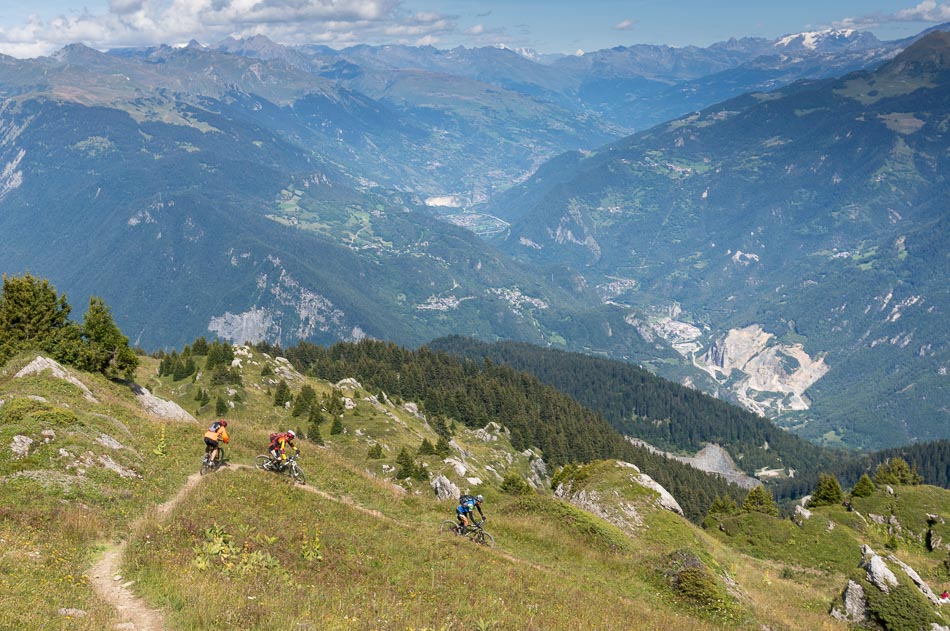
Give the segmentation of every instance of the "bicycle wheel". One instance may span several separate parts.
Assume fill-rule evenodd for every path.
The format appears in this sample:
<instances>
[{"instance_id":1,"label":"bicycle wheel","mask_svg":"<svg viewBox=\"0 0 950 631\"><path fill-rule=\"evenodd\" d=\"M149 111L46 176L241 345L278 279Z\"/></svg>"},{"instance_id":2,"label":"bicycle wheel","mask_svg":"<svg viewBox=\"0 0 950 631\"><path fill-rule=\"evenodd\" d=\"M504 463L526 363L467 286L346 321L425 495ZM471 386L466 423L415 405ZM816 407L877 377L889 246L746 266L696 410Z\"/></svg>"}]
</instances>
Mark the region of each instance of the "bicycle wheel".
<instances>
[{"instance_id":1,"label":"bicycle wheel","mask_svg":"<svg viewBox=\"0 0 950 631\"><path fill-rule=\"evenodd\" d=\"M451 520L444 520L440 525L440 534L451 534L458 535L458 528L456 522Z\"/></svg>"},{"instance_id":2,"label":"bicycle wheel","mask_svg":"<svg viewBox=\"0 0 950 631\"><path fill-rule=\"evenodd\" d=\"M489 533L484 531L480 531L473 536L473 540L478 544L487 546L488 547L494 547L494 537Z\"/></svg>"},{"instance_id":3,"label":"bicycle wheel","mask_svg":"<svg viewBox=\"0 0 950 631\"><path fill-rule=\"evenodd\" d=\"M257 468L264 470L271 470L271 458L267 455L263 454L256 456L254 461Z\"/></svg>"},{"instance_id":4,"label":"bicycle wheel","mask_svg":"<svg viewBox=\"0 0 950 631\"><path fill-rule=\"evenodd\" d=\"M206 459L202 461L202 465L200 469L200 475L205 475L214 469L214 464Z\"/></svg>"},{"instance_id":5,"label":"bicycle wheel","mask_svg":"<svg viewBox=\"0 0 950 631\"><path fill-rule=\"evenodd\" d=\"M305 475L302 469L296 463L292 463L288 468L288 475L290 475L295 482L305 486L306 480Z\"/></svg>"}]
</instances>

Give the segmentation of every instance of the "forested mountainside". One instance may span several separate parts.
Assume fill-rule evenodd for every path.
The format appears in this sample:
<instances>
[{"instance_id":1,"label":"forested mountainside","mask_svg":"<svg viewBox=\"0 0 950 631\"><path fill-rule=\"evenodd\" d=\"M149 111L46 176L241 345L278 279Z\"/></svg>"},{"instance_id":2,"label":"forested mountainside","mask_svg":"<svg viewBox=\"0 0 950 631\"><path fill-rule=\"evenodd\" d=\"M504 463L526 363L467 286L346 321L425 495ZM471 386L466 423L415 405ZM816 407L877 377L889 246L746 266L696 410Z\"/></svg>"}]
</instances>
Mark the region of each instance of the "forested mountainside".
<instances>
[{"instance_id":1,"label":"forested mountainside","mask_svg":"<svg viewBox=\"0 0 950 631\"><path fill-rule=\"evenodd\" d=\"M769 483L776 498L782 500L799 498L814 488L821 472L833 472L844 485L853 485L863 476L895 457L905 459L930 484L950 489L950 440L933 441L870 452L859 452L821 447L777 426L770 420L662 378L628 363L514 342L486 343L458 336L434 340L426 346L432 350L460 356L477 362L488 361L530 373L541 381L572 397L582 405L600 414L620 433L643 440L656 447L676 453L692 455L711 443L723 447L732 458L735 466L751 476L761 475L764 482Z\"/></svg>"},{"instance_id":2,"label":"forested mountainside","mask_svg":"<svg viewBox=\"0 0 950 631\"><path fill-rule=\"evenodd\" d=\"M877 448L948 437L950 346L944 315L950 308L950 292L944 278L947 267L947 112L950 108L950 34L935 30L875 70L822 81L802 82L773 92L748 94L624 139L590 155L562 158L540 169L536 177L495 200L491 212L512 221L498 245L522 260L575 270L610 303L653 310L648 319L629 318L645 335L673 342L691 369L701 368L715 384L691 383L770 417L800 435L831 446ZM675 370L659 361L647 367L669 377Z\"/></svg>"},{"instance_id":3,"label":"forested mountainside","mask_svg":"<svg viewBox=\"0 0 950 631\"><path fill-rule=\"evenodd\" d=\"M488 421L503 425L510 434L511 445L518 451L535 446L540 449L548 463L558 466L570 463L615 458L638 463L642 470L672 492L689 518L700 519L717 496L734 497L742 491L722 478L705 473L625 440L599 413L585 407L570 397L527 373L500 364L494 365L468 361L422 348L414 351L386 342L364 340L356 343L338 343L327 348L303 342L294 347L278 350L300 371L333 382L349 377L355 378L369 390L378 394L417 402L438 427L453 420L471 428L482 427ZM278 353L267 345L257 345L260 351Z\"/></svg>"},{"instance_id":4,"label":"forested mountainside","mask_svg":"<svg viewBox=\"0 0 950 631\"><path fill-rule=\"evenodd\" d=\"M923 484L906 462L896 457L848 489L826 473L791 518L783 517L765 486L716 498L698 525L681 517L678 499L643 473L645 452L627 451L633 461L607 459L554 467L533 440L558 443L528 425L549 422L542 414L518 413L519 403L567 419L554 427L574 439L605 425L564 395L512 368L377 342L296 348L297 361L349 376L335 382L297 372L283 351L199 338L177 351L130 355L128 339L113 323L109 306L94 298L80 322L67 320L72 306L44 280L6 277L0 299L0 425L0 627L13 629L200 628L270 629L278 618L296 626L332 629L436 628L614 629L619 619L647 628L710 629L830 629L933 630L948 623L937 595L947 581L950 492ZM304 478L297 481L259 467L271 431L294 428ZM462 492L483 494L489 547L444 531ZM407 389L437 402L445 392L465 392L480 407L484 424L425 410L426 404L395 395L404 379ZM214 421L228 423L223 465L211 470L201 465L205 430ZM355 380L356 370L388 385L389 394ZM700 478L679 480L683 492ZM582 446L590 454L605 441Z\"/></svg>"}]
</instances>

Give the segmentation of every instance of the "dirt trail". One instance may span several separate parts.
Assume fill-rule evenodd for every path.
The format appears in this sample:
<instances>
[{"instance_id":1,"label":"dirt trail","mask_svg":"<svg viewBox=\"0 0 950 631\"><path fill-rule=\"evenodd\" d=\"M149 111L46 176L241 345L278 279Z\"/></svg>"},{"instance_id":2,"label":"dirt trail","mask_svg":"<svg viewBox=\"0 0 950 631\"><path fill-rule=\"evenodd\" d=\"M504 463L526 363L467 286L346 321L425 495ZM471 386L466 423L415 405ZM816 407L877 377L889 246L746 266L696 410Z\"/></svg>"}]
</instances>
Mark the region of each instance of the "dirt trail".
<instances>
[{"instance_id":1,"label":"dirt trail","mask_svg":"<svg viewBox=\"0 0 950 631\"><path fill-rule=\"evenodd\" d=\"M93 566L90 571L91 584L98 595L116 609L119 619L114 628L129 631L162 631L166 628L163 616L160 612L148 606L145 602L130 591L131 581L123 582L120 572L121 561L127 542L116 544L108 544L103 555ZM196 473L190 476L174 496L164 503L155 507L159 516L164 517L196 486L200 479L200 475Z\"/></svg>"},{"instance_id":2,"label":"dirt trail","mask_svg":"<svg viewBox=\"0 0 950 631\"><path fill-rule=\"evenodd\" d=\"M131 592L132 581L123 581L120 572L121 561L126 545L124 541L117 544L108 544L102 556L90 569L91 584L98 595L116 609L120 620L113 628L125 631L162 631L166 629L164 618L161 612L148 606L143 600ZM416 528L385 515L379 511L361 506L348 496L335 496L311 486L299 486L302 491L313 493L328 500L344 504L373 517L393 523L405 528ZM200 474L196 473L189 476L186 481L173 497L154 508L159 517L164 518L176 507L199 482L201 478ZM519 558L496 549L494 553L511 562L528 566L541 571L552 571L550 568ZM251 465L235 464L223 469L255 469Z\"/></svg>"},{"instance_id":3,"label":"dirt trail","mask_svg":"<svg viewBox=\"0 0 950 631\"><path fill-rule=\"evenodd\" d=\"M121 560L126 545L124 541L120 544L109 546L101 558L93 567L90 573L91 583L97 594L116 609L119 619L114 628L130 631L161 631L165 629L164 618L160 612L149 607L144 601L133 594L129 589L132 582L123 582L119 571Z\"/></svg>"}]
</instances>

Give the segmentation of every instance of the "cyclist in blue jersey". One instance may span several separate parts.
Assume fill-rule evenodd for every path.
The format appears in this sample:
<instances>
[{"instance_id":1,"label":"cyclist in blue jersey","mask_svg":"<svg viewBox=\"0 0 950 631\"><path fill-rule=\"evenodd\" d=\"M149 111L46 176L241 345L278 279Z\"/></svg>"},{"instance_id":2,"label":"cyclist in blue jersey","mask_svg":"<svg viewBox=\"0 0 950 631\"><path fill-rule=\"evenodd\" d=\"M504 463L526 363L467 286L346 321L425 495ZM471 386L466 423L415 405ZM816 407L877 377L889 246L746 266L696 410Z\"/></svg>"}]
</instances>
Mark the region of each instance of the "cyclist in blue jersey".
<instances>
[{"instance_id":1,"label":"cyclist in blue jersey","mask_svg":"<svg viewBox=\"0 0 950 631\"><path fill-rule=\"evenodd\" d=\"M460 533L463 534L467 531L468 525L470 520L474 521L474 510L477 509L483 521L486 519L481 507L484 500L482 495L473 496L465 494L459 498L459 504L456 510L459 525Z\"/></svg>"}]
</instances>

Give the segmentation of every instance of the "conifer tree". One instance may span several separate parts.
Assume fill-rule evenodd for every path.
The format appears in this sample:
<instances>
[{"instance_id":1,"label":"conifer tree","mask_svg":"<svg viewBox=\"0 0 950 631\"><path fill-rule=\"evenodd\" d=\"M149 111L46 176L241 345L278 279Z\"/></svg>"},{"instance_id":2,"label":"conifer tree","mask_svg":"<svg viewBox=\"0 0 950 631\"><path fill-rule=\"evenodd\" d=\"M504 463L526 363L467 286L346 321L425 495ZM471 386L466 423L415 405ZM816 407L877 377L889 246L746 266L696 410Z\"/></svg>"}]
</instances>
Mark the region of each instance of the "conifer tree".
<instances>
[{"instance_id":1,"label":"conifer tree","mask_svg":"<svg viewBox=\"0 0 950 631\"><path fill-rule=\"evenodd\" d=\"M435 446L435 453L439 455L444 457L449 455L452 451L450 443L448 439L444 436L440 436Z\"/></svg>"},{"instance_id":2,"label":"conifer tree","mask_svg":"<svg viewBox=\"0 0 950 631\"><path fill-rule=\"evenodd\" d=\"M308 417L308 422L312 425L319 425L325 422L326 419L318 405L314 404L310 406L310 411Z\"/></svg>"},{"instance_id":3,"label":"conifer tree","mask_svg":"<svg viewBox=\"0 0 950 631\"><path fill-rule=\"evenodd\" d=\"M813 492L808 504L809 508L824 506L839 505L844 501L844 494L839 482L835 476L821 472L819 475L819 480L816 488Z\"/></svg>"},{"instance_id":4,"label":"conifer tree","mask_svg":"<svg viewBox=\"0 0 950 631\"><path fill-rule=\"evenodd\" d=\"M3 275L3 289L0 295L0 364L20 350L35 349L53 353L61 336L71 338L74 346L79 328L68 319L71 308L64 295L59 296L47 280L41 280L27 274L21 277ZM64 350L67 355L74 353L76 348ZM63 336L66 329L72 329L71 335Z\"/></svg>"},{"instance_id":5,"label":"conifer tree","mask_svg":"<svg viewBox=\"0 0 950 631\"><path fill-rule=\"evenodd\" d=\"M395 475L397 479L404 479L414 477L415 469L415 464L409 451L404 446L400 451L396 458L397 469Z\"/></svg>"},{"instance_id":6,"label":"conifer tree","mask_svg":"<svg viewBox=\"0 0 950 631\"><path fill-rule=\"evenodd\" d=\"M312 442L318 445L325 445L324 440L320 431L319 424L310 423L309 428L307 435L308 439Z\"/></svg>"},{"instance_id":7,"label":"conifer tree","mask_svg":"<svg viewBox=\"0 0 950 631\"><path fill-rule=\"evenodd\" d=\"M423 438L423 439L418 450L418 455L433 455L436 453L435 449L432 444L427 438Z\"/></svg>"},{"instance_id":8,"label":"conifer tree","mask_svg":"<svg viewBox=\"0 0 950 631\"><path fill-rule=\"evenodd\" d=\"M376 443L370 447L366 456L371 459L379 459L383 458L383 452L382 447L380 443Z\"/></svg>"},{"instance_id":9,"label":"conifer tree","mask_svg":"<svg viewBox=\"0 0 950 631\"><path fill-rule=\"evenodd\" d=\"M739 507L737 503L733 498L725 497L717 496L707 511L707 515L719 514L730 515L735 515L739 513Z\"/></svg>"},{"instance_id":10,"label":"conifer tree","mask_svg":"<svg viewBox=\"0 0 950 631\"><path fill-rule=\"evenodd\" d=\"M869 497L875 490L875 486L868 474L864 473L854 487L851 494L855 497Z\"/></svg>"},{"instance_id":11,"label":"conifer tree","mask_svg":"<svg viewBox=\"0 0 950 631\"><path fill-rule=\"evenodd\" d=\"M308 384L303 386L300 392L295 399L292 411L292 416L297 417L309 412L311 405L316 401L316 393L312 387Z\"/></svg>"},{"instance_id":12,"label":"conifer tree","mask_svg":"<svg viewBox=\"0 0 950 631\"><path fill-rule=\"evenodd\" d=\"M762 485L759 485L750 490L742 505L742 510L748 512L758 512L774 516L778 516L778 509L771 492Z\"/></svg>"},{"instance_id":13,"label":"conifer tree","mask_svg":"<svg viewBox=\"0 0 950 631\"><path fill-rule=\"evenodd\" d=\"M87 343L86 357L87 361L83 368L103 374L110 378L116 378L121 375L131 380L139 363L138 358L129 346L127 338L113 321L110 310L101 298L92 297L83 321L82 336Z\"/></svg>"},{"instance_id":14,"label":"conifer tree","mask_svg":"<svg viewBox=\"0 0 950 631\"><path fill-rule=\"evenodd\" d=\"M334 417L333 423L330 430L330 434L332 435L343 434L344 428L342 421L339 417Z\"/></svg>"},{"instance_id":15,"label":"conifer tree","mask_svg":"<svg viewBox=\"0 0 950 631\"><path fill-rule=\"evenodd\" d=\"M284 407L288 402L292 400L292 394L288 385L285 380L281 379L274 393L274 406L279 407Z\"/></svg>"},{"instance_id":16,"label":"conifer tree","mask_svg":"<svg viewBox=\"0 0 950 631\"><path fill-rule=\"evenodd\" d=\"M215 409L215 414L218 416L223 416L227 414L229 407L226 401L219 395L216 400Z\"/></svg>"},{"instance_id":17,"label":"conifer tree","mask_svg":"<svg viewBox=\"0 0 950 631\"><path fill-rule=\"evenodd\" d=\"M201 336L195 340L192 345L193 354L197 355L206 356L208 353L209 345L205 337Z\"/></svg>"}]
</instances>

